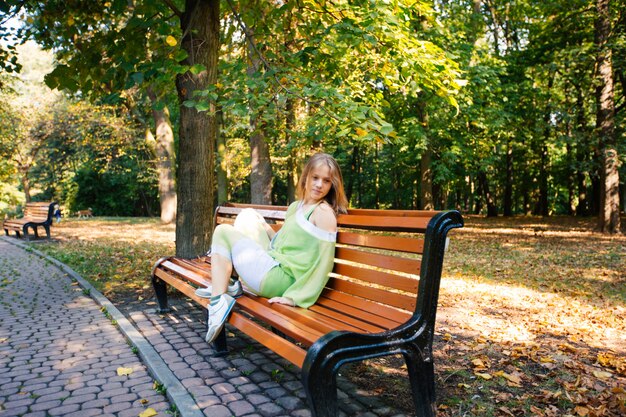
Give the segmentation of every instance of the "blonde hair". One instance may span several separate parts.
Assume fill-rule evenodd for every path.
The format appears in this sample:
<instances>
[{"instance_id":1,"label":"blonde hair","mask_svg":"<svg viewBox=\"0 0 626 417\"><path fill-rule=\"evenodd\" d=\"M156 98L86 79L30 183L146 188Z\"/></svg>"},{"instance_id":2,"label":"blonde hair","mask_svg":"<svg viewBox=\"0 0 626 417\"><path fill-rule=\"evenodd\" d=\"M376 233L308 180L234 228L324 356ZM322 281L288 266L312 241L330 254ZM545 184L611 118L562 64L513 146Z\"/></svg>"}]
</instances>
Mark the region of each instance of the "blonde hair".
<instances>
[{"instance_id":1,"label":"blonde hair","mask_svg":"<svg viewBox=\"0 0 626 417\"><path fill-rule=\"evenodd\" d=\"M324 165L329 166L331 178L331 188L324 199L332 208L335 214L347 213L348 203L344 188L343 180L340 168L336 160L331 155L324 153L316 153L310 157L303 169L302 173L297 186L296 194L299 199L303 199L305 195L305 191L308 178L312 170L320 166Z\"/></svg>"}]
</instances>

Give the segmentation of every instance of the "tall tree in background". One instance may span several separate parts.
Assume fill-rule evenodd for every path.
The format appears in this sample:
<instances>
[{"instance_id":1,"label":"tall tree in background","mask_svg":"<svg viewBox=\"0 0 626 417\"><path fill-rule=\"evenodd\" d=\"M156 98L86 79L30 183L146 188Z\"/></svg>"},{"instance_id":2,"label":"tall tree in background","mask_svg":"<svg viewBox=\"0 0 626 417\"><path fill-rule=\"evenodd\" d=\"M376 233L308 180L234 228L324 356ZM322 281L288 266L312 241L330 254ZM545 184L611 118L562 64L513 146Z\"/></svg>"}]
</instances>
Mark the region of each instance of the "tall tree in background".
<instances>
[{"instance_id":1,"label":"tall tree in background","mask_svg":"<svg viewBox=\"0 0 626 417\"><path fill-rule=\"evenodd\" d=\"M206 252L210 244L215 191L214 186L215 147L218 130L215 102L209 102L208 112L184 105L187 101L194 100L196 92L206 90L217 83L220 31L219 0L186 0L184 12L180 13L181 28L183 35L182 46L188 55L183 63L192 69L177 76L176 83L180 104L180 124L177 179L178 192L176 232L176 256L189 258L198 256Z\"/></svg>"},{"instance_id":2,"label":"tall tree in background","mask_svg":"<svg viewBox=\"0 0 626 417\"><path fill-rule=\"evenodd\" d=\"M598 132L599 145L600 179L601 183L600 196L600 208L598 224L601 231L605 233L620 233L619 198L619 174L618 167L619 163L615 132L615 119L614 86L612 58L612 50L608 43L611 31L611 20L609 12L609 0L596 0L595 42L597 62L596 111L596 128Z\"/></svg>"}]
</instances>

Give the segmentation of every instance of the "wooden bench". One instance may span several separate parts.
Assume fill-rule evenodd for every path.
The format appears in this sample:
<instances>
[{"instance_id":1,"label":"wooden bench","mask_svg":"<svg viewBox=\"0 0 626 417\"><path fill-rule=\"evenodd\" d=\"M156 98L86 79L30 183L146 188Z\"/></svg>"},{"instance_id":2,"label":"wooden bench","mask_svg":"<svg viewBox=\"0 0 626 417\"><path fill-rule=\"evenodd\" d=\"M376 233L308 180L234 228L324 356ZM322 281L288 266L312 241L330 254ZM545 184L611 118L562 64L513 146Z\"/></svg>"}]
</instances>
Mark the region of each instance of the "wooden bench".
<instances>
[{"instance_id":1,"label":"wooden bench","mask_svg":"<svg viewBox=\"0 0 626 417\"><path fill-rule=\"evenodd\" d=\"M228 323L301 368L304 387L314 416L334 416L338 413L336 383L336 373L343 364L386 355L402 354L406 360L417 416L435 416L435 385L432 347L440 281L448 230L464 226L460 212L377 210L354 209L339 217L335 264L327 285L316 304L307 309L267 303L267 299L247 293L238 299ZM152 278L160 312L168 312L167 283L204 307L209 301L194 295L195 288L206 286L211 280L210 257L189 260L171 257L159 260L153 269ZM277 231L284 219L286 207L227 204L216 209L214 224L233 223L235 217L243 208L254 207ZM218 353L227 353L225 331L214 343Z\"/></svg>"},{"instance_id":2,"label":"wooden bench","mask_svg":"<svg viewBox=\"0 0 626 417\"><path fill-rule=\"evenodd\" d=\"M28 232L28 228L32 229L35 237L38 237L38 227L40 226L44 227L48 239L50 239L50 226L52 223L56 202L34 202L30 203L27 203L24 209L24 216L19 219L8 219L3 222L3 228L7 236L9 236L9 231L13 230L18 238L22 232L25 239L30 240L30 236Z\"/></svg>"}]
</instances>

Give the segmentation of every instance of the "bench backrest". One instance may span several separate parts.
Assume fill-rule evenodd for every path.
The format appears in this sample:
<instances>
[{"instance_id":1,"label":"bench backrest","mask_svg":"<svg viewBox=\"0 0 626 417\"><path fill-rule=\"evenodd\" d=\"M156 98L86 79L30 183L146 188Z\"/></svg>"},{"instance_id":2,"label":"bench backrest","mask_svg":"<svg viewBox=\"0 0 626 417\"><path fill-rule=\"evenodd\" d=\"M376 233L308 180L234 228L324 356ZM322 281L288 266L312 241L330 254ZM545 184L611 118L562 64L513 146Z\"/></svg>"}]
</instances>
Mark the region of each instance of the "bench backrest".
<instances>
[{"instance_id":1,"label":"bench backrest","mask_svg":"<svg viewBox=\"0 0 626 417\"><path fill-rule=\"evenodd\" d=\"M361 311L371 311L380 316L380 325L389 329L405 322L413 315L430 316L434 320L447 231L451 228L463 226L459 212L418 211L414 210L384 210L350 209L347 214L338 216L338 232L334 267L327 285L317 303L327 307L351 305ZM270 222L275 222L272 227L278 231L284 219L287 207L234 204L217 207L214 224L232 223L239 212L246 207L253 207ZM446 219L443 232L436 223L441 220L430 221L434 218ZM433 257L423 255L434 250L437 255ZM422 264L422 258L429 259L430 264ZM442 232L442 239L435 239Z\"/></svg>"},{"instance_id":2,"label":"bench backrest","mask_svg":"<svg viewBox=\"0 0 626 417\"><path fill-rule=\"evenodd\" d=\"M42 221L53 219L52 218L54 210L54 203L46 202L32 202L26 204L24 210L24 217L35 219Z\"/></svg>"}]
</instances>

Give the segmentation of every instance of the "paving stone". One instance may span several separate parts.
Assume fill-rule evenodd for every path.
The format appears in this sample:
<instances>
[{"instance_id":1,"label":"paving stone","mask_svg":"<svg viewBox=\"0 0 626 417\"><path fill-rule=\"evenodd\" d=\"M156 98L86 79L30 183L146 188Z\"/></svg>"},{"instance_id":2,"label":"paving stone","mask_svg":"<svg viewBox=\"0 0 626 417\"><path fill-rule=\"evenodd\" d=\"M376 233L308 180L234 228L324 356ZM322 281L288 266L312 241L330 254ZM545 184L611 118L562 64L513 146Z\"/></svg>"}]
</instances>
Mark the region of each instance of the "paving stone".
<instances>
[{"instance_id":1,"label":"paving stone","mask_svg":"<svg viewBox=\"0 0 626 417\"><path fill-rule=\"evenodd\" d=\"M38 402L30 406L30 410L33 411L38 411L49 410L53 408L55 408L61 405L61 401L60 399L56 399L54 400L43 402Z\"/></svg>"},{"instance_id":2,"label":"paving stone","mask_svg":"<svg viewBox=\"0 0 626 417\"><path fill-rule=\"evenodd\" d=\"M223 405L212 405L214 406L210 406L203 410L203 412L206 416L211 417L232 417L233 414L230 409Z\"/></svg>"},{"instance_id":3,"label":"paving stone","mask_svg":"<svg viewBox=\"0 0 626 417\"><path fill-rule=\"evenodd\" d=\"M262 394L253 394L246 396L246 399L252 403L252 404L257 405L266 403L272 401L272 399Z\"/></svg>"},{"instance_id":4,"label":"paving stone","mask_svg":"<svg viewBox=\"0 0 626 417\"><path fill-rule=\"evenodd\" d=\"M94 408L102 408L110 404L112 404L111 403L110 399L106 398L102 398L98 399L90 400L82 404L81 408L85 409Z\"/></svg>"},{"instance_id":5,"label":"paving stone","mask_svg":"<svg viewBox=\"0 0 626 417\"><path fill-rule=\"evenodd\" d=\"M20 416L21 417L48 417L49 414L47 412L43 411L39 411L37 412L27 413ZM0 415L2 415L1 412Z\"/></svg>"},{"instance_id":6,"label":"paving stone","mask_svg":"<svg viewBox=\"0 0 626 417\"><path fill-rule=\"evenodd\" d=\"M53 416L63 416L69 413L74 412L80 409L80 405L78 404L65 404L61 406L51 409L47 411L48 415Z\"/></svg>"},{"instance_id":7,"label":"paving stone","mask_svg":"<svg viewBox=\"0 0 626 417\"><path fill-rule=\"evenodd\" d=\"M285 413L285 411L283 408L272 402L269 402L258 405L256 410L264 416L268 417L272 417L281 415Z\"/></svg>"},{"instance_id":8,"label":"paving stone","mask_svg":"<svg viewBox=\"0 0 626 417\"><path fill-rule=\"evenodd\" d=\"M238 400L240 401L236 401L228 403L228 407L232 412L236 416L240 416L252 413L255 411L254 405L247 401L243 400Z\"/></svg>"}]
</instances>

